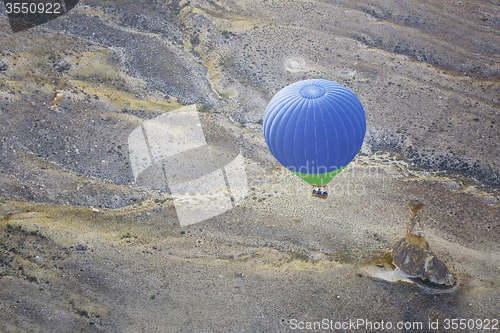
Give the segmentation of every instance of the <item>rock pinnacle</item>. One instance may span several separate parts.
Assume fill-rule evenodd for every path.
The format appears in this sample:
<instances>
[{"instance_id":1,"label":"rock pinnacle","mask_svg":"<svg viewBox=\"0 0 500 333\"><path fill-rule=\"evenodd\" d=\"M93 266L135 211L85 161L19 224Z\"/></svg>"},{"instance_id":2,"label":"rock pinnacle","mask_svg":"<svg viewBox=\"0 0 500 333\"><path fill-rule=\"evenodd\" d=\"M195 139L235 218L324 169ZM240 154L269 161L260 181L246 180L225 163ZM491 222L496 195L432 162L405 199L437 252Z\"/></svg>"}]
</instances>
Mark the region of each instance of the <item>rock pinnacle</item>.
<instances>
[{"instance_id":1,"label":"rock pinnacle","mask_svg":"<svg viewBox=\"0 0 500 333\"><path fill-rule=\"evenodd\" d=\"M402 239L397 243L392 252L393 261L394 265L405 273L413 277L420 277L425 281L429 281L433 283L450 286L455 283L454 277L449 272L447 267L443 261L438 258L432 251L427 241L425 240L423 228L418 211L423 208L423 204L417 201L410 201L409 207L410 209L410 219L407 226L406 237Z\"/></svg>"}]
</instances>

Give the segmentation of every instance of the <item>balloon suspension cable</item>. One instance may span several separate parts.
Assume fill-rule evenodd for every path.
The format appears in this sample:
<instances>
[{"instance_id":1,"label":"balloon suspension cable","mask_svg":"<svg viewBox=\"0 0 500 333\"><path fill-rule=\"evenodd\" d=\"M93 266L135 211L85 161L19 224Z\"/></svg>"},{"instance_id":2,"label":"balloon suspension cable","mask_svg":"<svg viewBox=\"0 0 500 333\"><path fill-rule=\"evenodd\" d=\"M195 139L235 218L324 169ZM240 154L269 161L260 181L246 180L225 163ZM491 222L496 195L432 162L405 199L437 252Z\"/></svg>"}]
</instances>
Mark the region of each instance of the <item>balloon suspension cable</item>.
<instances>
[{"instance_id":1,"label":"balloon suspension cable","mask_svg":"<svg viewBox=\"0 0 500 333\"><path fill-rule=\"evenodd\" d=\"M326 190L326 185L320 186L314 186L313 184L312 196L323 199L326 199L328 196L328 194Z\"/></svg>"}]
</instances>

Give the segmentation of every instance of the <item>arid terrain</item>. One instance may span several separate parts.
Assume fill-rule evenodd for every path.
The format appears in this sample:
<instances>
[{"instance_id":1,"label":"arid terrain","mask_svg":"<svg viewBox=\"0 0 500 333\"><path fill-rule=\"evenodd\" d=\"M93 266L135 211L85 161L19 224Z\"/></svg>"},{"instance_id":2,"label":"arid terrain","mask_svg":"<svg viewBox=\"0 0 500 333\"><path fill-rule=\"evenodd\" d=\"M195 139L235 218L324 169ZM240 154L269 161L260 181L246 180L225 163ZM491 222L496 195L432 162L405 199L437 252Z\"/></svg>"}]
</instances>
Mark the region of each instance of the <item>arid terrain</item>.
<instances>
[{"instance_id":1,"label":"arid terrain","mask_svg":"<svg viewBox=\"0 0 500 333\"><path fill-rule=\"evenodd\" d=\"M304 0L222 1L84 0L66 15L38 27L13 34L3 4L0 11L0 332L293 332L297 322L366 320L376 322L423 323L423 328L384 330L399 332L428 332L428 322L439 320L438 332L447 332L446 319L475 319L473 323L500 320L500 7L498 0L382 1ZM283 86L306 78L323 78L344 84L358 96L366 111L367 129L364 145L355 160L330 183L327 201L311 197L310 186L283 168L269 152L262 134L262 119L267 103ZM181 226L168 187L138 182L132 170L128 137L143 123L187 105L195 105L207 143L227 156L243 154L248 187L247 197L225 213L195 224ZM379 277L392 269L390 251L405 234L410 199L424 203L421 216L427 241L458 282L450 289L400 281L391 283ZM363 327L337 330L348 332L385 331ZM453 332L492 331L476 327Z\"/></svg>"}]
</instances>

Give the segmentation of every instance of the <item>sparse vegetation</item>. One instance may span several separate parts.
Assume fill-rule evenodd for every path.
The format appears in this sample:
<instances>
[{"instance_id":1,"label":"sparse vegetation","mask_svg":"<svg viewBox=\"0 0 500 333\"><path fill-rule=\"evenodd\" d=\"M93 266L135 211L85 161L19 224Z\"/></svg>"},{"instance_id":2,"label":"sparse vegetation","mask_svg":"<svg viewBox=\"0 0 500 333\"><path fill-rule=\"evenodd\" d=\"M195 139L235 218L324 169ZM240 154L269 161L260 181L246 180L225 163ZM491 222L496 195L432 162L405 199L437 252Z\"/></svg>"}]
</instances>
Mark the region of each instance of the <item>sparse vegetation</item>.
<instances>
[{"instance_id":1,"label":"sparse vegetation","mask_svg":"<svg viewBox=\"0 0 500 333\"><path fill-rule=\"evenodd\" d=\"M309 257L305 254L297 252L293 252L291 256L292 260L299 260L307 262L309 261Z\"/></svg>"}]
</instances>

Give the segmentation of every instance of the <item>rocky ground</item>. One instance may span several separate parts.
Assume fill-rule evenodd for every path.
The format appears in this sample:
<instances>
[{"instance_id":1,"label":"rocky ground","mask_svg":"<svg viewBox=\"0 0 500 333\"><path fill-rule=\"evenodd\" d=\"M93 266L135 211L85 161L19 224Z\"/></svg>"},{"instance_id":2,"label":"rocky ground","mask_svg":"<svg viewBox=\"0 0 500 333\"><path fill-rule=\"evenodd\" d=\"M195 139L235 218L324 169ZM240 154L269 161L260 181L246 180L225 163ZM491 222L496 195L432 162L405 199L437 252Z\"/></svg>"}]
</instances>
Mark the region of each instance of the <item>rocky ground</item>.
<instances>
[{"instance_id":1,"label":"rocky ground","mask_svg":"<svg viewBox=\"0 0 500 333\"><path fill-rule=\"evenodd\" d=\"M141 1L102 1L86 0L63 17L31 30L12 35L4 7L0 5L0 265L0 332L257 332L292 331L293 321L368 319L372 321L423 322L439 319L442 332L445 318L499 319L500 297L500 137L500 4L495 1L431 1L424 4L407 1ZM169 193L135 185L128 152L128 136L138 125L163 113L196 103L207 142L228 151L243 151L250 192L245 200L226 213L187 227L180 227ZM323 78L337 81L351 89L360 99L367 115L367 136L360 154L343 173L332 181L327 201L310 197L310 187L279 166L263 142L261 121L268 100L285 85L304 78ZM405 233L410 198L424 202L421 216L427 241L458 281L451 291L402 282L388 282L376 277L392 268L388 254Z\"/></svg>"}]
</instances>

